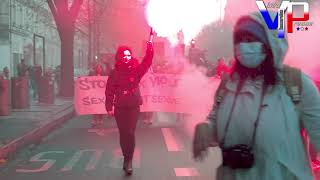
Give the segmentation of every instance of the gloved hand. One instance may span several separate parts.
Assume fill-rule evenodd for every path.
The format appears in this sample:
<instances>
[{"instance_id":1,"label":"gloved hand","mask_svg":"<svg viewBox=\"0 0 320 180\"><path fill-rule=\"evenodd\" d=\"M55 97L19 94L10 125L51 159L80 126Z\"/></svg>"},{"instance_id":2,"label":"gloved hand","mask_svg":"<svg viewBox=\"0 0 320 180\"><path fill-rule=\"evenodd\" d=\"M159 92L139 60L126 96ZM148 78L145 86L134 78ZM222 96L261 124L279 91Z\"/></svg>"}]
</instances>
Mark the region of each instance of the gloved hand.
<instances>
[{"instance_id":1,"label":"gloved hand","mask_svg":"<svg viewBox=\"0 0 320 180\"><path fill-rule=\"evenodd\" d=\"M211 131L210 130L209 124L205 122L204 122L196 125L195 130L193 142L193 158L196 160L202 161L207 155L208 153L207 148L211 145L212 145L213 140Z\"/></svg>"}]
</instances>

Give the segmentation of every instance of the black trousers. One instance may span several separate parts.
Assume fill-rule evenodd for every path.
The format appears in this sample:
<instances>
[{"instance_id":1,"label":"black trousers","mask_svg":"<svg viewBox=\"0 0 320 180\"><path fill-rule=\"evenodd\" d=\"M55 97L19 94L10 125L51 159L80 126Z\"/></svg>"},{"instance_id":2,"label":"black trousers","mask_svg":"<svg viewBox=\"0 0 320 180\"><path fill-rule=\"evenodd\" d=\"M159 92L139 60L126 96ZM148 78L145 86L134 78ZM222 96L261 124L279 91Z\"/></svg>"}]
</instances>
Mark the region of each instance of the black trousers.
<instances>
[{"instance_id":1,"label":"black trousers","mask_svg":"<svg viewBox=\"0 0 320 180\"><path fill-rule=\"evenodd\" d=\"M125 160L132 160L134 152L135 146L135 131L138 118L140 111L140 107L138 106L136 107L115 107L114 115L116 120L120 135L120 144L123 155Z\"/></svg>"}]
</instances>

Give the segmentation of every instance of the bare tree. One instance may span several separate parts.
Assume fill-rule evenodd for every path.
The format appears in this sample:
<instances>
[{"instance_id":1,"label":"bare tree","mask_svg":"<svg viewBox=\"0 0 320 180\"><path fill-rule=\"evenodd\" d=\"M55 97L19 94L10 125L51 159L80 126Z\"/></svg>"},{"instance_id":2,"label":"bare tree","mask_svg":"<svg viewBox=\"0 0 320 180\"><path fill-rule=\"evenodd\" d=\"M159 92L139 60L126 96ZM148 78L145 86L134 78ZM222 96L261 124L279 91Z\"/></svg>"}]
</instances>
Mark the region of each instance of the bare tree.
<instances>
[{"instance_id":1,"label":"bare tree","mask_svg":"<svg viewBox=\"0 0 320 180\"><path fill-rule=\"evenodd\" d=\"M71 5L69 9L69 5L68 0L47 0L48 5L54 18L61 41L61 73L60 90L59 95L66 97L72 97L74 92L74 73L73 52L74 42L75 28L77 17L79 13L80 8L84 0L73 0Z\"/></svg>"}]
</instances>

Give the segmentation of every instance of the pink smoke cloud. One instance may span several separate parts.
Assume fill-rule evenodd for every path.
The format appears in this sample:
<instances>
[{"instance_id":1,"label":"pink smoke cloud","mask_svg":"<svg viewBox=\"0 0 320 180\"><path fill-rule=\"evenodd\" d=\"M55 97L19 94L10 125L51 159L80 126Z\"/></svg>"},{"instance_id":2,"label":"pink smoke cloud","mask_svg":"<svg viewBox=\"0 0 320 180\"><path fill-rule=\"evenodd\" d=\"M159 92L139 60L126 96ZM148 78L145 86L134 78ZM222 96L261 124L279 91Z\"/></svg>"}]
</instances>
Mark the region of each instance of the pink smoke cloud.
<instances>
[{"instance_id":1,"label":"pink smoke cloud","mask_svg":"<svg viewBox=\"0 0 320 180\"><path fill-rule=\"evenodd\" d=\"M187 109L192 109L192 112L190 112L185 116L183 120L184 130L190 138L194 135L195 124L206 121L206 118L209 112L212 108L213 103L214 99L214 95L218 86L220 82L220 79L213 77L208 77L204 74L206 74L206 69L199 67L186 63L184 65L184 71L179 76L179 85L175 92L179 97L187 101L184 106L188 105L192 106ZM182 86L184 88L178 88Z\"/></svg>"}]
</instances>

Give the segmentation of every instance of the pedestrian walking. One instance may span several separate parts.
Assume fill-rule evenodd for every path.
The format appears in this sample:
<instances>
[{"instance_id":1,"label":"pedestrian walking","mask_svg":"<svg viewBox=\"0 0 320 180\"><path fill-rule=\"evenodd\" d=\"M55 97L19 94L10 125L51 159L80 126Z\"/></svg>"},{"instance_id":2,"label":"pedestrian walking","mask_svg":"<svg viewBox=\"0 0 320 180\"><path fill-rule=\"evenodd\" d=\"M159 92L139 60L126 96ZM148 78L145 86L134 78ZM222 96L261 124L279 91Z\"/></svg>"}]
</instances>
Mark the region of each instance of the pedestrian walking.
<instances>
[{"instance_id":1,"label":"pedestrian walking","mask_svg":"<svg viewBox=\"0 0 320 180\"><path fill-rule=\"evenodd\" d=\"M123 168L127 175L131 175L133 170L132 167L132 160L134 152L135 144L135 131L138 118L140 111L140 105L142 105L142 99L140 93L139 85L140 81L150 67L152 63L153 55L153 47L152 42L149 41L147 44L147 48L146 53L141 64L132 55L132 50L127 46L120 46L117 50L115 58L115 67L110 74L108 79L105 93L106 97L106 109L109 116L111 116L114 114L116 120L120 135L120 144L122 152L124 157Z\"/></svg>"}]
</instances>

